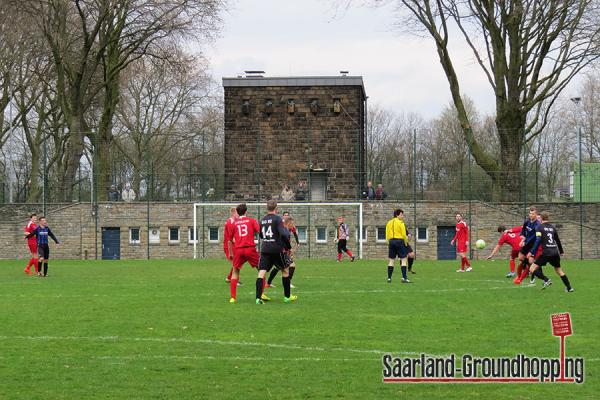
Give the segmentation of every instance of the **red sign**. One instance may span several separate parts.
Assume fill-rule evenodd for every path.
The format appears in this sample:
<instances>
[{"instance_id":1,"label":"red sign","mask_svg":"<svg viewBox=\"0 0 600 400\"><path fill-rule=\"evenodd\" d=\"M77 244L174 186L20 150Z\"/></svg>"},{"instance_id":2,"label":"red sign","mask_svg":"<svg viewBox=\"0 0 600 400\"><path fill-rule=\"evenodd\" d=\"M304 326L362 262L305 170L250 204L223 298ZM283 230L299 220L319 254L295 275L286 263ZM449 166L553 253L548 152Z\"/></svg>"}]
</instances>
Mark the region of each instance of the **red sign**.
<instances>
[{"instance_id":1,"label":"red sign","mask_svg":"<svg viewBox=\"0 0 600 400\"><path fill-rule=\"evenodd\" d=\"M556 314L551 315L552 331L553 336L568 336L572 335L572 328L570 314L568 313L562 313Z\"/></svg>"}]
</instances>

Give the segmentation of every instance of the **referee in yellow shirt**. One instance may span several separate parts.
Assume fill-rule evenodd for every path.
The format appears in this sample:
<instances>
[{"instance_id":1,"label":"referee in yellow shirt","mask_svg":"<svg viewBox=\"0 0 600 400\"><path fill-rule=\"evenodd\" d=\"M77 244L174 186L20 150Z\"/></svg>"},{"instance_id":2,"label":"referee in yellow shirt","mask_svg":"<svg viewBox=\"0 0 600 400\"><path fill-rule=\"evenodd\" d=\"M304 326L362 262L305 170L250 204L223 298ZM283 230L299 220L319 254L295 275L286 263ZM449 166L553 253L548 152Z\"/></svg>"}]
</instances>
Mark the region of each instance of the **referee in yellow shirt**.
<instances>
[{"instance_id":1,"label":"referee in yellow shirt","mask_svg":"<svg viewBox=\"0 0 600 400\"><path fill-rule=\"evenodd\" d=\"M407 277L407 263L408 249L407 245L408 241L406 227L403 219L404 217L403 209L397 209L393 213L394 217L386 223L386 239L389 244L389 249L388 278L387 282L391 284L394 267L394 261L397 256L401 261L402 283L412 283Z\"/></svg>"}]
</instances>

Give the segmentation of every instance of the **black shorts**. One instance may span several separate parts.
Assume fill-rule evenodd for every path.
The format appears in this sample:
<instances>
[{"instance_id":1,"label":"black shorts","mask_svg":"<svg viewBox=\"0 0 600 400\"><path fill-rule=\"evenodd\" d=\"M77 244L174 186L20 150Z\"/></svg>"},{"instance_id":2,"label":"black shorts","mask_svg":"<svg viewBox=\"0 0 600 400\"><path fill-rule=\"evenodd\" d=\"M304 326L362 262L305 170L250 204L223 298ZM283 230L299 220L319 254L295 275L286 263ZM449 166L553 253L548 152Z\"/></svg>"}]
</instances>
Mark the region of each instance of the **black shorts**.
<instances>
[{"instance_id":1,"label":"black shorts","mask_svg":"<svg viewBox=\"0 0 600 400\"><path fill-rule=\"evenodd\" d=\"M533 240L523 246L519 251L522 254L526 256L532 249L533 245L535 242L535 240Z\"/></svg>"},{"instance_id":2,"label":"black shorts","mask_svg":"<svg viewBox=\"0 0 600 400\"><path fill-rule=\"evenodd\" d=\"M287 266L284 257L285 253L260 253L259 270L263 270L270 271L273 266L279 270L284 270Z\"/></svg>"},{"instance_id":3,"label":"black shorts","mask_svg":"<svg viewBox=\"0 0 600 400\"><path fill-rule=\"evenodd\" d=\"M347 252L347 240L345 239L339 239L337 245L337 249L338 253Z\"/></svg>"},{"instance_id":4,"label":"black shorts","mask_svg":"<svg viewBox=\"0 0 600 400\"><path fill-rule=\"evenodd\" d=\"M47 244L38 244L38 256L46 260L49 258L49 245Z\"/></svg>"},{"instance_id":5,"label":"black shorts","mask_svg":"<svg viewBox=\"0 0 600 400\"><path fill-rule=\"evenodd\" d=\"M283 256L283 259L285 267L288 267L294 263L294 260L292 255L288 252L284 252L282 258Z\"/></svg>"},{"instance_id":6,"label":"black shorts","mask_svg":"<svg viewBox=\"0 0 600 400\"><path fill-rule=\"evenodd\" d=\"M390 259L394 259L397 257L402 259L407 257L408 253L408 249L403 239L391 239L389 242L389 250L388 255Z\"/></svg>"},{"instance_id":7,"label":"black shorts","mask_svg":"<svg viewBox=\"0 0 600 400\"><path fill-rule=\"evenodd\" d=\"M546 254L542 253L539 257L535 259L534 263L540 267L541 267L549 263L551 265L555 268L560 268L560 255L558 254Z\"/></svg>"}]
</instances>

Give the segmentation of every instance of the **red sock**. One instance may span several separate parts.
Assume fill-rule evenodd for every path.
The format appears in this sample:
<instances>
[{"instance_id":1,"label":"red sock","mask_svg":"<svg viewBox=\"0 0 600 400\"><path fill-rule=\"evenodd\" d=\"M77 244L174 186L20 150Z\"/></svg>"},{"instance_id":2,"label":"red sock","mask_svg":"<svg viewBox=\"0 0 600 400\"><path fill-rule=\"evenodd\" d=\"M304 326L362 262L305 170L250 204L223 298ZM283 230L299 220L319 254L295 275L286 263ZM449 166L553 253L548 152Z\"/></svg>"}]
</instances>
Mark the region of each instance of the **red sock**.
<instances>
[{"instance_id":1,"label":"red sock","mask_svg":"<svg viewBox=\"0 0 600 400\"><path fill-rule=\"evenodd\" d=\"M353 257L353 255L351 251L347 250L347 252L345 253L347 253L349 257Z\"/></svg>"},{"instance_id":2,"label":"red sock","mask_svg":"<svg viewBox=\"0 0 600 400\"><path fill-rule=\"evenodd\" d=\"M519 277L519 278L521 281L525 279L528 276L529 272L529 267L527 266L525 267L524 267Z\"/></svg>"},{"instance_id":3,"label":"red sock","mask_svg":"<svg viewBox=\"0 0 600 400\"><path fill-rule=\"evenodd\" d=\"M34 258L31 258L28 263L25 269L28 273L29 272L32 265L34 264L35 260Z\"/></svg>"},{"instance_id":4,"label":"red sock","mask_svg":"<svg viewBox=\"0 0 600 400\"><path fill-rule=\"evenodd\" d=\"M232 298L236 298L237 291L237 287L238 279L231 279L230 286L230 293Z\"/></svg>"},{"instance_id":5,"label":"red sock","mask_svg":"<svg viewBox=\"0 0 600 400\"><path fill-rule=\"evenodd\" d=\"M466 256L464 258L466 266L470 267L471 266L470 262Z\"/></svg>"},{"instance_id":6,"label":"red sock","mask_svg":"<svg viewBox=\"0 0 600 400\"><path fill-rule=\"evenodd\" d=\"M232 273L233 271L233 267L232 267L227 277L228 280L231 280Z\"/></svg>"},{"instance_id":7,"label":"red sock","mask_svg":"<svg viewBox=\"0 0 600 400\"><path fill-rule=\"evenodd\" d=\"M465 268L464 269L465 265L465 257L461 257L461 270L464 270Z\"/></svg>"},{"instance_id":8,"label":"red sock","mask_svg":"<svg viewBox=\"0 0 600 400\"><path fill-rule=\"evenodd\" d=\"M510 259L510 269L511 273L514 273L515 271L515 261L514 259Z\"/></svg>"},{"instance_id":9,"label":"red sock","mask_svg":"<svg viewBox=\"0 0 600 400\"><path fill-rule=\"evenodd\" d=\"M338 253L337 258L338 261L341 261L342 257L342 253Z\"/></svg>"}]
</instances>

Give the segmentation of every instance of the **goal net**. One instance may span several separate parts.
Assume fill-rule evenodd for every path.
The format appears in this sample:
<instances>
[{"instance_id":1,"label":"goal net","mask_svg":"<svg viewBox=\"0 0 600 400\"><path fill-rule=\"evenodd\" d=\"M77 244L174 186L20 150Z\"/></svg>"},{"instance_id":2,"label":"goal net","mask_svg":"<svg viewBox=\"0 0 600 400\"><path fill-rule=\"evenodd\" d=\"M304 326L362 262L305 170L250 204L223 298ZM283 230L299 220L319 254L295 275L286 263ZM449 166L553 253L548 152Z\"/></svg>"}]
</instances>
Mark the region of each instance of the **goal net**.
<instances>
[{"instance_id":1,"label":"goal net","mask_svg":"<svg viewBox=\"0 0 600 400\"><path fill-rule=\"evenodd\" d=\"M302 258L333 258L337 255L336 232L338 216L343 216L350 232L350 236L347 242L348 247L359 258L363 258L363 243L365 238L363 222L363 203L357 202L283 202L278 204L279 216L287 211L294 220L298 233L300 244L297 255ZM194 258L223 258L223 227L230 214L231 207L236 207L239 203L224 202L220 203L193 203L193 226L190 230L189 236L194 248L193 250ZM266 213L266 203L247 202L247 216L260 220ZM259 244L259 238L254 241ZM296 242L292 237L292 243Z\"/></svg>"}]
</instances>

